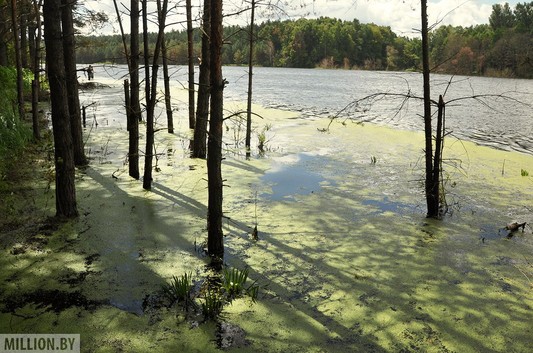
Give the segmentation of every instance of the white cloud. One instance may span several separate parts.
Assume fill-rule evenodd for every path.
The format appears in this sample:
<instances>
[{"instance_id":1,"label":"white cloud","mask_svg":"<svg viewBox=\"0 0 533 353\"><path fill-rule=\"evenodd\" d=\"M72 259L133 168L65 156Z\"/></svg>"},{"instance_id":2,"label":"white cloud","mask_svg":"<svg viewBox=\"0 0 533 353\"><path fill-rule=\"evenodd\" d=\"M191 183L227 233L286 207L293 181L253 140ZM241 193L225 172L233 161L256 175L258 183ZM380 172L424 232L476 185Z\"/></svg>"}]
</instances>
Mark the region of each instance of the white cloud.
<instances>
[{"instance_id":1,"label":"white cloud","mask_svg":"<svg viewBox=\"0 0 533 353\"><path fill-rule=\"evenodd\" d=\"M420 1L414 0L316 0L314 4L314 17L323 16L336 17L346 20L357 19L363 23L374 23L385 26L390 26L396 33L409 36L416 35L416 30L420 28ZM428 2L428 15L430 24L440 21L441 24L446 24L466 26L474 25L488 22L488 18L491 12L491 5L484 3L480 0L436 0Z\"/></svg>"}]
</instances>

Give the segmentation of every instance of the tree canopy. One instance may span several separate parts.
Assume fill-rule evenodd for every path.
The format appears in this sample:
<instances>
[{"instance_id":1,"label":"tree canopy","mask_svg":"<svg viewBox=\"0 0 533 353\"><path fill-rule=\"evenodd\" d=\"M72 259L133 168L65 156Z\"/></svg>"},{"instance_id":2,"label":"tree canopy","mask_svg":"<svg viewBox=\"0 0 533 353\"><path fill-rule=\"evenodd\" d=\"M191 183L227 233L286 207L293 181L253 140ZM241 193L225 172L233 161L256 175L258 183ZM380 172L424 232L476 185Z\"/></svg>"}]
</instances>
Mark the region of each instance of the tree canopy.
<instances>
[{"instance_id":1,"label":"tree canopy","mask_svg":"<svg viewBox=\"0 0 533 353\"><path fill-rule=\"evenodd\" d=\"M421 47L420 39L400 36L393 32L390 27L361 23L357 20L347 21L325 17L307 19L268 21L254 27L254 33L258 33L253 55L254 63L259 66L313 68L312 67L379 70L419 70ZM494 4L487 24L466 27L458 26L441 26L430 32L430 61L434 72L470 75L482 75L533 78L532 60L533 36L533 2L517 4L513 9L507 4ZM107 62L124 63L120 36L83 37L79 42L78 59L79 63ZM247 65L249 58L249 27L227 26L224 30L225 43L223 51L223 65ZM171 63L183 65L187 63L187 37L185 31L173 31L166 34L168 56ZM201 31L196 29L194 33L195 48L200 48Z\"/></svg>"}]
</instances>

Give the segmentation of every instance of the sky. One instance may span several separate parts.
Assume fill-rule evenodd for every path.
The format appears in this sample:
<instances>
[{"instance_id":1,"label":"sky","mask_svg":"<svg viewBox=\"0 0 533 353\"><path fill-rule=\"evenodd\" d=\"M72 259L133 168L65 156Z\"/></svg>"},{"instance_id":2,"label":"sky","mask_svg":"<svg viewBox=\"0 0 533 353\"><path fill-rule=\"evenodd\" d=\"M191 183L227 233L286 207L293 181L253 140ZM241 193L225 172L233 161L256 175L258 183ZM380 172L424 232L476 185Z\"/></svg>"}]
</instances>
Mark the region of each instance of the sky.
<instances>
[{"instance_id":1,"label":"sky","mask_svg":"<svg viewBox=\"0 0 533 353\"><path fill-rule=\"evenodd\" d=\"M268 19L284 19L287 15L295 19L300 17L315 18L322 16L332 17L350 21L357 18L361 23L374 23L378 25L390 26L394 32L400 35L412 37L418 36L420 25L420 0L414 0L280 0L288 4L285 16L278 13L274 15L258 11L258 23ZM428 5L429 24L438 23L444 25L468 26L487 23L492 10L492 4L505 2L494 0L429 0ZM119 33L115 12L112 0L87 0L83 2L88 8L105 11L110 19L110 23L99 34ZM225 14L232 12L232 7L242 4L243 0L223 0ZM180 22L184 20L183 10L180 6L173 17L172 22ZM239 18L227 19L227 23L236 24L246 24L246 14ZM192 0L192 4L198 9L203 1L199 0ZM183 4L184 0L170 0L170 4ZM176 24L172 27L179 30L184 29L182 24ZM513 7L519 0L509 0L509 4ZM124 26L127 32L129 24L124 17ZM121 0L117 0L120 8L125 9L121 4ZM129 4L129 0L122 0L123 4Z\"/></svg>"}]
</instances>

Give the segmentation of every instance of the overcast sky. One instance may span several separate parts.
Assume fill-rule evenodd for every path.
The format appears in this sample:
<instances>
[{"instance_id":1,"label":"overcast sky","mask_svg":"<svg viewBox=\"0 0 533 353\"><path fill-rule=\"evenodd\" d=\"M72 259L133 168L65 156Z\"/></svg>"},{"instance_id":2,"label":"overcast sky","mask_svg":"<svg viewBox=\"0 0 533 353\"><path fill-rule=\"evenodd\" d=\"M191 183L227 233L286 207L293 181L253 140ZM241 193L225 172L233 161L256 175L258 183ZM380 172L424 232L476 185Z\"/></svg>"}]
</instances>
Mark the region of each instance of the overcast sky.
<instances>
[{"instance_id":1,"label":"overcast sky","mask_svg":"<svg viewBox=\"0 0 533 353\"><path fill-rule=\"evenodd\" d=\"M349 20L357 19L363 23L373 23L385 26L389 26L398 34L412 37L417 35L416 29L420 28L420 0L296 0L283 1L288 3L287 13L293 18L304 17L313 18L325 16ZM492 9L492 5L499 2L495 0L432 0L428 2L429 24L439 21L443 24L467 26L487 23ZM88 0L83 2L89 8L102 10L106 12L110 18L110 25L104 30L104 34L117 33L118 27L112 0ZM241 4L241 0L224 0L224 12L228 13L232 11L233 4ZM227 21L235 23L246 23L246 15L239 20L233 19ZM172 22L183 21L183 15L173 16ZM200 0L192 0L193 5L199 6L203 1ZM170 0L170 4L182 3L184 1ZM508 3L513 7L518 1L512 0ZM259 14L259 23L267 19ZM282 15L270 17L276 19L283 19ZM127 33L129 25L125 18L125 27ZM129 0L122 0L124 4L129 4ZM181 25L176 25L175 28L182 29ZM181 7L176 11L183 12Z\"/></svg>"}]
</instances>

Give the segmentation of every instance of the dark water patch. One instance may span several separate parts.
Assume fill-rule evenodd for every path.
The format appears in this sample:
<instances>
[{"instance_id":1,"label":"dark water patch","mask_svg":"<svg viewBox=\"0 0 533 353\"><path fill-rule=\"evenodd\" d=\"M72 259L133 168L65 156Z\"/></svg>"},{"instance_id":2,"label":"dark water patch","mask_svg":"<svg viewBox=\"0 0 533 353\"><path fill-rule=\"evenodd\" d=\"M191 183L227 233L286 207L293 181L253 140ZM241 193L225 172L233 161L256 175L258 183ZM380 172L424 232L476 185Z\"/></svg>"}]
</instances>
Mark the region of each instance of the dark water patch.
<instances>
[{"instance_id":1,"label":"dark water patch","mask_svg":"<svg viewBox=\"0 0 533 353\"><path fill-rule=\"evenodd\" d=\"M37 309L42 309L44 312L51 311L58 313L64 310L74 307L78 307L87 310L94 310L99 306L106 304L105 302L92 300L88 299L79 291L68 292L54 289L55 290L38 290L33 292L13 295L4 299L3 302L2 312L16 314L17 310L31 304L35 304Z\"/></svg>"},{"instance_id":2,"label":"dark water patch","mask_svg":"<svg viewBox=\"0 0 533 353\"><path fill-rule=\"evenodd\" d=\"M120 310L135 314L139 316L142 316L144 312L143 309L143 300L129 300L111 299L109 302L110 305Z\"/></svg>"}]
</instances>

